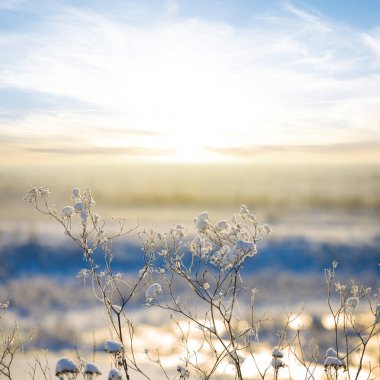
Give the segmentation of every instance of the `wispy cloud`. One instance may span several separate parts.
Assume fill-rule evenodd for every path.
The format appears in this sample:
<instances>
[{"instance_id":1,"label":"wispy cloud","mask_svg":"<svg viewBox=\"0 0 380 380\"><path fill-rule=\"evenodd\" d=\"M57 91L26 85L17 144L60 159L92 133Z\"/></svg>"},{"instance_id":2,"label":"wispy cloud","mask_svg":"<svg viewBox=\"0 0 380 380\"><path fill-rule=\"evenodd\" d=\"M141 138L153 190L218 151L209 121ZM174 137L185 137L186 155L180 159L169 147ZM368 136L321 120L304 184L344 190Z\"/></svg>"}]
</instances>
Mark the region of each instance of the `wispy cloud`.
<instances>
[{"instance_id":1,"label":"wispy cloud","mask_svg":"<svg viewBox=\"0 0 380 380\"><path fill-rule=\"evenodd\" d=\"M372 29L364 31L336 22L320 13L302 9L289 2L269 11L252 15L251 24L238 25L184 14L180 2L166 1L152 11L145 3L116 2L113 10L100 10L84 3L76 7L57 2L55 9L47 9L39 25L31 23L26 29L3 31L0 35L0 98L4 100L0 106L0 129L2 134L19 137L26 133L34 136L38 150L38 138L72 136L96 145L113 146L117 149L145 146L150 149L187 150L187 154L196 153L203 147L225 148L246 145L318 145L370 140L379 136L380 120L379 93L380 84L379 33ZM120 17L120 10L128 6L134 16Z\"/></svg>"}]
</instances>

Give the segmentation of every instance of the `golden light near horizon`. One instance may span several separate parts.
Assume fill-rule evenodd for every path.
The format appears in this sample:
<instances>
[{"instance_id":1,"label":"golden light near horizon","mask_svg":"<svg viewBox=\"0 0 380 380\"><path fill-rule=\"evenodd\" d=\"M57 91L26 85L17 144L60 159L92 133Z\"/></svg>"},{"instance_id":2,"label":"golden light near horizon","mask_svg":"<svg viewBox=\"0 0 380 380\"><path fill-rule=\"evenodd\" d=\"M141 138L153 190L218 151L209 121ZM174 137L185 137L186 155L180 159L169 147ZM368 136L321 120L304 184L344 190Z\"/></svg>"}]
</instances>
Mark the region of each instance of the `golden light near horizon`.
<instances>
[{"instance_id":1,"label":"golden light near horizon","mask_svg":"<svg viewBox=\"0 0 380 380\"><path fill-rule=\"evenodd\" d=\"M115 157L130 160L174 162L207 162L252 159L251 150L266 150L268 158L273 147L301 146L312 147L375 143L380 141L378 124L380 119L377 35L371 28L360 30L349 24L343 24L319 13L281 2L279 7L257 11L244 25L237 19L215 19L211 15L195 16L179 2L167 2L150 14L143 6L103 11L99 9L61 5L58 12L41 19L41 28L33 24L0 32L6 37L0 40L3 60L0 66L0 95L4 100L0 108L1 145L4 159L23 160L48 154L55 160L72 160L71 155ZM379 160L375 156L367 154L365 160Z\"/></svg>"}]
</instances>

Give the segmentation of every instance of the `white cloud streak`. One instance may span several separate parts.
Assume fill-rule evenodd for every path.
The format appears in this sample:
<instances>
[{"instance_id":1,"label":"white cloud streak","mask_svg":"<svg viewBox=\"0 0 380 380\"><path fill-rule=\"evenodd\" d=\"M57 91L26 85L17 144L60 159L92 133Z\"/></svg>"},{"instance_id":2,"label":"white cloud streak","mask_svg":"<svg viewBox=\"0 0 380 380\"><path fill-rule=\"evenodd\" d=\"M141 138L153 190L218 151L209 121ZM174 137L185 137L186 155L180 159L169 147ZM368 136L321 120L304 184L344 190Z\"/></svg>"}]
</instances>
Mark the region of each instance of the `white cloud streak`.
<instances>
[{"instance_id":1,"label":"white cloud streak","mask_svg":"<svg viewBox=\"0 0 380 380\"><path fill-rule=\"evenodd\" d=\"M70 98L94 107L91 113L80 110L51 113L32 111L24 120L1 122L0 133L14 135L28 133L37 136L75 134L81 139L108 146L142 146L183 151L190 155L197 153L202 146L229 147L257 144L328 144L379 139L380 117L379 97L380 79L380 35L372 30L364 32L324 19L320 14L312 14L288 4L275 15L254 18L250 26L241 27L213 21L180 17L177 2L169 1L161 19L150 25L126 23L86 10L66 7L31 34L13 32L0 35L0 86L40 92ZM118 130L139 130L152 132L151 137L131 135L122 139L115 138L115 133L107 134L107 127ZM155 136L156 131L165 134Z\"/></svg>"}]
</instances>

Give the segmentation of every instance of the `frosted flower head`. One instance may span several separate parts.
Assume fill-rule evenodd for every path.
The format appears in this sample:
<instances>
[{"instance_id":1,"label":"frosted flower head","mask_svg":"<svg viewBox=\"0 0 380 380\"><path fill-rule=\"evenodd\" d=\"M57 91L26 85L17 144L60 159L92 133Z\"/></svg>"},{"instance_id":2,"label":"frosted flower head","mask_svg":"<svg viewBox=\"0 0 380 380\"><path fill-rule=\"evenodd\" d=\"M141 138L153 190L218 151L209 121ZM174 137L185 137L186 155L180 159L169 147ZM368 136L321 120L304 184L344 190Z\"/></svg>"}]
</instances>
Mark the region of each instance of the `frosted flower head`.
<instances>
[{"instance_id":1,"label":"frosted flower head","mask_svg":"<svg viewBox=\"0 0 380 380\"><path fill-rule=\"evenodd\" d=\"M121 352L123 346L121 343L113 341L107 341L105 344L105 351L113 354Z\"/></svg>"},{"instance_id":2,"label":"frosted flower head","mask_svg":"<svg viewBox=\"0 0 380 380\"><path fill-rule=\"evenodd\" d=\"M177 372L178 370L181 379L186 379L190 376L190 372L185 367L181 365L178 365L177 368Z\"/></svg>"},{"instance_id":3,"label":"frosted flower head","mask_svg":"<svg viewBox=\"0 0 380 380\"><path fill-rule=\"evenodd\" d=\"M80 198L80 189L78 188L73 188L72 193L72 198L75 199Z\"/></svg>"},{"instance_id":4,"label":"frosted flower head","mask_svg":"<svg viewBox=\"0 0 380 380\"><path fill-rule=\"evenodd\" d=\"M376 307L375 318L376 316L376 323L380 323L380 305L379 303Z\"/></svg>"},{"instance_id":5,"label":"frosted flower head","mask_svg":"<svg viewBox=\"0 0 380 380\"><path fill-rule=\"evenodd\" d=\"M6 311L8 309L9 305L9 301L8 301L4 303L0 303L0 311Z\"/></svg>"},{"instance_id":6,"label":"frosted flower head","mask_svg":"<svg viewBox=\"0 0 380 380\"><path fill-rule=\"evenodd\" d=\"M357 307L359 303L359 298L357 297L349 297L348 299L347 297L346 305L351 308L353 309Z\"/></svg>"},{"instance_id":7,"label":"frosted flower head","mask_svg":"<svg viewBox=\"0 0 380 380\"><path fill-rule=\"evenodd\" d=\"M57 363L56 366L56 376L58 376L66 374L76 374L80 371L79 370L76 365L73 361L67 358L60 358Z\"/></svg>"},{"instance_id":8,"label":"frosted flower head","mask_svg":"<svg viewBox=\"0 0 380 380\"><path fill-rule=\"evenodd\" d=\"M209 282L208 284L207 282L203 284L203 289L207 290L208 289L210 288Z\"/></svg>"},{"instance_id":9,"label":"frosted flower head","mask_svg":"<svg viewBox=\"0 0 380 380\"><path fill-rule=\"evenodd\" d=\"M85 206L83 202L81 201L77 201L76 203L75 201L74 208L76 212L80 212L85 210Z\"/></svg>"},{"instance_id":10,"label":"frosted flower head","mask_svg":"<svg viewBox=\"0 0 380 380\"><path fill-rule=\"evenodd\" d=\"M158 295L162 293L162 288L160 284L157 283L151 284L146 292L146 300L147 302L151 302L152 301L158 297Z\"/></svg>"},{"instance_id":11,"label":"frosted flower head","mask_svg":"<svg viewBox=\"0 0 380 380\"><path fill-rule=\"evenodd\" d=\"M246 216L250 214L248 207L245 205L241 205L240 208L239 212L242 216Z\"/></svg>"},{"instance_id":12,"label":"frosted flower head","mask_svg":"<svg viewBox=\"0 0 380 380\"><path fill-rule=\"evenodd\" d=\"M25 195L24 200L29 201L27 202L32 202L36 201L38 193L38 188L36 187L31 187L27 192Z\"/></svg>"},{"instance_id":13,"label":"frosted flower head","mask_svg":"<svg viewBox=\"0 0 380 380\"><path fill-rule=\"evenodd\" d=\"M95 376L101 375L101 373L98 367L93 363L87 363L85 366L84 370L84 374L86 375L90 375Z\"/></svg>"},{"instance_id":14,"label":"frosted flower head","mask_svg":"<svg viewBox=\"0 0 380 380\"><path fill-rule=\"evenodd\" d=\"M331 347L327 349L326 352L326 357L337 357L337 353L335 349Z\"/></svg>"},{"instance_id":15,"label":"frosted flower head","mask_svg":"<svg viewBox=\"0 0 380 380\"><path fill-rule=\"evenodd\" d=\"M209 220L209 216L208 212L201 212L195 219L195 226L199 233L200 232L204 232L209 228L210 224Z\"/></svg>"},{"instance_id":16,"label":"frosted flower head","mask_svg":"<svg viewBox=\"0 0 380 380\"><path fill-rule=\"evenodd\" d=\"M272 233L273 231L271 227L267 224L265 224L262 226L261 227L260 231L266 233L268 235Z\"/></svg>"},{"instance_id":17,"label":"frosted flower head","mask_svg":"<svg viewBox=\"0 0 380 380\"><path fill-rule=\"evenodd\" d=\"M115 369L111 369L108 374L108 380L122 380L122 376L121 372L117 369L113 368Z\"/></svg>"},{"instance_id":18,"label":"frosted flower head","mask_svg":"<svg viewBox=\"0 0 380 380\"><path fill-rule=\"evenodd\" d=\"M241 240L237 240L235 243L235 247L237 250L241 250L244 254L252 253L252 252L256 253L256 247L254 243L252 242Z\"/></svg>"},{"instance_id":19,"label":"frosted flower head","mask_svg":"<svg viewBox=\"0 0 380 380\"><path fill-rule=\"evenodd\" d=\"M180 224L171 227L170 232L172 233L176 233L181 237L185 236L186 229L184 225Z\"/></svg>"},{"instance_id":20,"label":"frosted flower head","mask_svg":"<svg viewBox=\"0 0 380 380\"><path fill-rule=\"evenodd\" d=\"M82 223L82 224L86 224L88 219L89 215L87 211L81 211L80 214L81 219Z\"/></svg>"},{"instance_id":21,"label":"frosted flower head","mask_svg":"<svg viewBox=\"0 0 380 380\"><path fill-rule=\"evenodd\" d=\"M209 253L212 249L212 244L205 239L198 235L196 235L190 244L190 248L191 252L195 255L198 255L202 258Z\"/></svg>"},{"instance_id":22,"label":"frosted flower head","mask_svg":"<svg viewBox=\"0 0 380 380\"><path fill-rule=\"evenodd\" d=\"M75 210L72 206L66 206L61 209L61 213L60 213L63 218L69 218L74 214Z\"/></svg>"},{"instance_id":23,"label":"frosted flower head","mask_svg":"<svg viewBox=\"0 0 380 380\"><path fill-rule=\"evenodd\" d=\"M344 363L339 359L336 357L330 357L330 356L325 359L324 364L325 368L332 367L335 369L337 369L345 367Z\"/></svg>"},{"instance_id":24,"label":"frosted flower head","mask_svg":"<svg viewBox=\"0 0 380 380\"><path fill-rule=\"evenodd\" d=\"M227 229L228 228L228 224L225 220L222 220L218 221L215 225L215 230L218 232L220 232Z\"/></svg>"},{"instance_id":25,"label":"frosted flower head","mask_svg":"<svg viewBox=\"0 0 380 380\"><path fill-rule=\"evenodd\" d=\"M271 365L276 371L280 369L280 368L284 368L286 365L282 359L278 357L273 357L271 361Z\"/></svg>"},{"instance_id":26,"label":"frosted flower head","mask_svg":"<svg viewBox=\"0 0 380 380\"><path fill-rule=\"evenodd\" d=\"M272 352L272 356L276 358L283 358L283 354L279 349L277 346L273 348Z\"/></svg>"}]
</instances>

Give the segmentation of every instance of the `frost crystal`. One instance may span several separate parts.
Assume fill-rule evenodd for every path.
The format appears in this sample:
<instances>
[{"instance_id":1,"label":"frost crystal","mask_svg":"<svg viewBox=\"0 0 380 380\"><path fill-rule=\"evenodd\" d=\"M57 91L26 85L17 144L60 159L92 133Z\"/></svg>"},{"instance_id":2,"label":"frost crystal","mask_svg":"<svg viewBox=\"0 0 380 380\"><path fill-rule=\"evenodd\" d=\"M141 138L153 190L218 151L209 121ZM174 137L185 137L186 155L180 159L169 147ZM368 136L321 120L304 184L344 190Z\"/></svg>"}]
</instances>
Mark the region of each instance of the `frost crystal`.
<instances>
[{"instance_id":1,"label":"frost crystal","mask_svg":"<svg viewBox=\"0 0 380 380\"><path fill-rule=\"evenodd\" d=\"M156 299L158 295L162 293L162 288L160 284L157 283L151 284L146 292L146 300L147 302L151 302L152 300Z\"/></svg>"},{"instance_id":2,"label":"frost crystal","mask_svg":"<svg viewBox=\"0 0 380 380\"><path fill-rule=\"evenodd\" d=\"M77 367L74 362L67 358L63 358L59 359L56 365L56 376L59 376L65 374L75 374L79 372L79 371Z\"/></svg>"},{"instance_id":3,"label":"frost crystal","mask_svg":"<svg viewBox=\"0 0 380 380\"><path fill-rule=\"evenodd\" d=\"M210 288L209 282L208 284L207 282L203 284L203 288L206 290Z\"/></svg>"},{"instance_id":4,"label":"frost crystal","mask_svg":"<svg viewBox=\"0 0 380 380\"><path fill-rule=\"evenodd\" d=\"M111 369L108 374L108 380L120 380L122 379L122 375L120 371L116 369Z\"/></svg>"},{"instance_id":5,"label":"frost crystal","mask_svg":"<svg viewBox=\"0 0 380 380\"><path fill-rule=\"evenodd\" d=\"M105 345L105 351L106 351L110 353L117 353L121 351L123 346L121 343L113 341L107 341Z\"/></svg>"},{"instance_id":6,"label":"frost crystal","mask_svg":"<svg viewBox=\"0 0 380 380\"><path fill-rule=\"evenodd\" d=\"M84 370L84 374L96 375L100 375L101 373L97 366L93 363L87 363Z\"/></svg>"}]
</instances>

